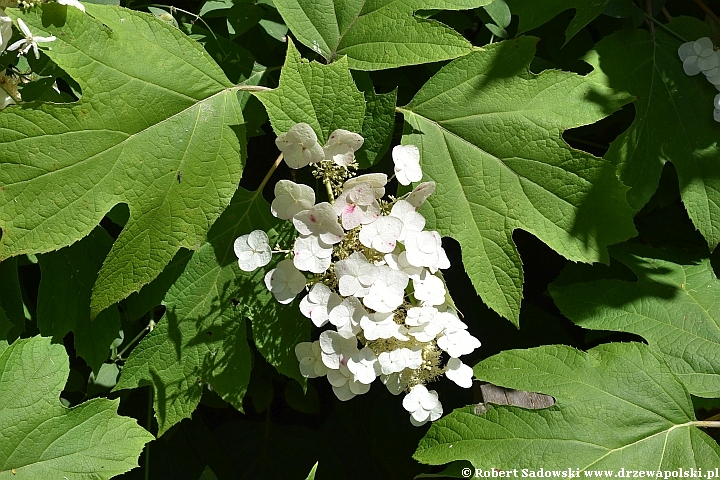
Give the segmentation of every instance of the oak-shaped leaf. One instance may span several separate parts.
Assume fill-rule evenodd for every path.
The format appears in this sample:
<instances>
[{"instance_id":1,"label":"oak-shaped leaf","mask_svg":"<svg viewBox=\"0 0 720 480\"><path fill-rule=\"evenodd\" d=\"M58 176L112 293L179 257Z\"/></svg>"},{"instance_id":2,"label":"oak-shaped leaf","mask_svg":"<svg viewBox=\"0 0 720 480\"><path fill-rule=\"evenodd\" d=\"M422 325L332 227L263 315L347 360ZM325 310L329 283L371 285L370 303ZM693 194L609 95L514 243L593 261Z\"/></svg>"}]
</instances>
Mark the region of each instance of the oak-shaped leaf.
<instances>
[{"instance_id":1,"label":"oak-shaped leaf","mask_svg":"<svg viewBox=\"0 0 720 480\"><path fill-rule=\"evenodd\" d=\"M29 478L108 479L137 467L137 460L145 444L153 440L153 436L138 425L134 419L117 415L120 400L94 399L72 408L63 407L58 397L68 379L69 371L68 357L62 345L52 344L50 338L35 337L19 340L9 346L4 342L0 342L0 428L3 432L0 438L0 479Z\"/></svg>"},{"instance_id":2,"label":"oak-shaped leaf","mask_svg":"<svg viewBox=\"0 0 720 480\"><path fill-rule=\"evenodd\" d=\"M630 100L628 96L573 73L551 70L535 75L527 69L535 51L536 38L522 37L489 45L445 66L426 83L407 106L400 109L409 125L401 142L420 147L424 180L435 180L438 191L421 207L430 228L460 241L464 266L478 293L493 310L517 324L522 293L523 276L521 260L512 239L513 230L522 229L534 235L567 259L584 262L608 261L607 245L635 236L631 210L625 198L627 189L618 180L610 163L568 146L562 138L563 130L594 122L608 115Z\"/></svg>"},{"instance_id":3,"label":"oak-shaped leaf","mask_svg":"<svg viewBox=\"0 0 720 480\"><path fill-rule=\"evenodd\" d=\"M273 128L277 135L285 133L297 123L307 123L313 128L321 145L328 140L331 133L338 128L358 133L362 131L365 112L365 98L356 86L350 72L346 57L330 65L324 65L303 59L291 40L289 40L285 62L282 68L278 88L268 91L253 93L265 106Z\"/></svg>"},{"instance_id":4,"label":"oak-shaped leaf","mask_svg":"<svg viewBox=\"0 0 720 480\"><path fill-rule=\"evenodd\" d=\"M115 390L151 385L155 388L154 405L160 435L184 418L190 417L200 401L204 386L208 385L226 401L241 410L252 367L252 355L248 345L246 319L251 319L254 342L259 352L282 373L303 382L294 352L295 344L310 338L310 323L300 313L296 302L289 305L279 305L264 284L263 277L273 264L252 272L241 272L232 246L236 238L257 229L270 231L271 243L291 244L287 237L292 227L279 221L271 215L269 205L262 197L260 191L252 192L240 188L229 206L209 232L207 240L192 256L164 295L165 315L154 329L134 348L123 369ZM151 283L145 288L156 289Z\"/></svg>"},{"instance_id":5,"label":"oak-shaped leaf","mask_svg":"<svg viewBox=\"0 0 720 480\"><path fill-rule=\"evenodd\" d=\"M229 203L239 181L245 158L245 138L239 88L234 86L202 47L177 29L147 14L107 5L87 5L88 16L77 9L52 3L27 11L7 10L25 21L34 35L58 37L42 51L78 82L82 90L80 101L71 104L33 103L5 108L0 115L0 226L0 260L23 253L51 252L85 237L115 204L127 203L131 216L112 248L99 273L92 294L91 317L155 279L180 248L198 249L211 225Z\"/></svg>"},{"instance_id":6,"label":"oak-shaped leaf","mask_svg":"<svg viewBox=\"0 0 720 480\"><path fill-rule=\"evenodd\" d=\"M693 223L705 238L712 251L720 241L720 144L720 123L713 120L713 98L719 93L703 74L692 77L685 75L678 51L681 41L658 28L653 35L644 30L621 31L604 38L585 58L595 69L590 75L595 81L635 95L635 119L632 125L611 144L605 158L618 166L620 179L629 186L628 199L632 207L638 210L648 202L658 187L664 163L671 161L677 173L682 200ZM712 35L708 25L695 18L677 17L667 26L689 40Z\"/></svg>"},{"instance_id":7,"label":"oak-shaped leaf","mask_svg":"<svg viewBox=\"0 0 720 480\"><path fill-rule=\"evenodd\" d=\"M626 244L611 248L612 257L628 267L637 277L636 281L605 279L567 283L565 278L580 270L579 266L568 266L556 283L549 287L554 300L564 315L582 328L629 332L641 336L662 354L664 359L693 395L714 398L720 397L720 284L708 259L672 248L654 249L640 244Z\"/></svg>"},{"instance_id":8,"label":"oak-shaped leaf","mask_svg":"<svg viewBox=\"0 0 720 480\"><path fill-rule=\"evenodd\" d=\"M418 10L444 9L449 10L459 10L476 8L491 3L491 0L354 0L338 2L334 0L275 0L274 4L290 29L298 40L331 62L345 55L348 57L350 68L357 70L376 70L453 59L468 53L473 49L472 44L457 32L436 21L418 18L413 14Z\"/></svg>"},{"instance_id":9,"label":"oak-shaped leaf","mask_svg":"<svg viewBox=\"0 0 720 480\"><path fill-rule=\"evenodd\" d=\"M476 405L458 409L434 423L419 445L414 457L422 463L442 464L457 460L469 460L476 468L505 470L517 468L571 469L575 471L619 470L624 467L640 470L714 469L720 462L720 445L698 428L704 425L696 420L691 399L682 382L652 348L640 343L611 343L596 347L585 353L564 345L543 346L527 350L508 350L478 363L474 368L475 378L513 389L531 391L553 396L557 404L546 409L532 410L509 406L486 405L485 413L476 414Z\"/></svg>"}]
</instances>

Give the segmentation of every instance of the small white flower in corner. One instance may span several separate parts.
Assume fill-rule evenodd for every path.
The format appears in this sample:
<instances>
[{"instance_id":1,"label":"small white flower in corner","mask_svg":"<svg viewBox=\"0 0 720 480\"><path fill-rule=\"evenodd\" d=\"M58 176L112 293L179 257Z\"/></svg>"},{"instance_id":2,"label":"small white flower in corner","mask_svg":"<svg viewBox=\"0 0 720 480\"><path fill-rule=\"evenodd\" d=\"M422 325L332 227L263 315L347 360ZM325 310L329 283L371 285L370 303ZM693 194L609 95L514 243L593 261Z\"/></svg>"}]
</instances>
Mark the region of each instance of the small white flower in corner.
<instances>
[{"instance_id":1,"label":"small white flower in corner","mask_svg":"<svg viewBox=\"0 0 720 480\"><path fill-rule=\"evenodd\" d=\"M392 153L392 157L395 165L394 172L399 183L403 185L409 185L413 182L419 182L422 178L422 171L420 165L420 155L418 147L414 145L398 145L393 148Z\"/></svg>"},{"instance_id":2,"label":"small white flower in corner","mask_svg":"<svg viewBox=\"0 0 720 480\"><path fill-rule=\"evenodd\" d=\"M463 388L472 388L472 382L473 372L472 368L465 364L457 358L451 358L447 364L447 369L445 373L446 377L458 385Z\"/></svg>"},{"instance_id":3,"label":"small white flower in corner","mask_svg":"<svg viewBox=\"0 0 720 480\"><path fill-rule=\"evenodd\" d=\"M267 234L261 230L255 230L249 234L243 235L237 238L234 243L234 251L238 259L238 264L241 270L248 272L252 271L269 263L272 255Z\"/></svg>"},{"instance_id":4,"label":"small white flower in corner","mask_svg":"<svg viewBox=\"0 0 720 480\"><path fill-rule=\"evenodd\" d=\"M57 3L61 5L71 6L76 8L80 10L84 13L86 11L84 6L77 0L57 0Z\"/></svg>"},{"instance_id":5,"label":"small white flower in corner","mask_svg":"<svg viewBox=\"0 0 720 480\"><path fill-rule=\"evenodd\" d=\"M714 108L715 106L714 113L714 117L715 121L720 122L720 94L719 94L715 96L714 101Z\"/></svg>"},{"instance_id":6,"label":"small white flower in corner","mask_svg":"<svg viewBox=\"0 0 720 480\"><path fill-rule=\"evenodd\" d=\"M434 421L438 419L442 416L443 410L436 391L428 391L424 385L415 385L405 397L403 400L403 406L411 415L411 423L415 426L421 426L429 420Z\"/></svg>"},{"instance_id":7,"label":"small white flower in corner","mask_svg":"<svg viewBox=\"0 0 720 480\"><path fill-rule=\"evenodd\" d=\"M0 10L0 54L4 51L6 46L7 46L12 35L12 20L9 16L3 15L4 11Z\"/></svg>"},{"instance_id":8,"label":"small white flower in corner","mask_svg":"<svg viewBox=\"0 0 720 480\"><path fill-rule=\"evenodd\" d=\"M266 286L273 294L278 302L282 304L287 304L292 302L297 294L305 288L306 280L304 276L293 264L292 259L285 259L278 263L277 267L271 270L265 275L264 279Z\"/></svg>"},{"instance_id":9,"label":"small white flower in corner","mask_svg":"<svg viewBox=\"0 0 720 480\"><path fill-rule=\"evenodd\" d=\"M318 162L324 159L324 150L317 142L317 137L314 131L310 125L306 123L297 123L289 131L277 137L275 142L278 149L282 151L284 156L285 161L290 168L295 169L301 168L309 164Z\"/></svg>"},{"instance_id":10,"label":"small white flower in corner","mask_svg":"<svg viewBox=\"0 0 720 480\"><path fill-rule=\"evenodd\" d=\"M336 129L330 136L327 143L324 148L325 156L325 160L331 160L339 166L347 166L353 162L355 158L354 153L364 144L364 138L360 135L356 133L341 129Z\"/></svg>"},{"instance_id":11,"label":"small white flower in corner","mask_svg":"<svg viewBox=\"0 0 720 480\"><path fill-rule=\"evenodd\" d=\"M8 47L7 50L12 51L19 49L18 54L25 55L32 47L36 60L40 57L37 43L51 42L56 40L56 36L44 37L34 36L22 19L18 18L17 20L19 28L26 37L23 39L19 40Z\"/></svg>"}]
</instances>

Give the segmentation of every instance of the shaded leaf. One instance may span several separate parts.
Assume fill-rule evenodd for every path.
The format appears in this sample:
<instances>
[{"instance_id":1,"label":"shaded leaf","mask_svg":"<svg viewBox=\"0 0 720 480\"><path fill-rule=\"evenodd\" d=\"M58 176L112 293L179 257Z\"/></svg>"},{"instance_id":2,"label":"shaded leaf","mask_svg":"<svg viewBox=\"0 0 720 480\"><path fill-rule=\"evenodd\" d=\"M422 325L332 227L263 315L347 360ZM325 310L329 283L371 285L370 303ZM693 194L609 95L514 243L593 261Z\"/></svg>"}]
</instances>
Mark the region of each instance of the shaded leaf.
<instances>
[{"instance_id":1,"label":"shaded leaf","mask_svg":"<svg viewBox=\"0 0 720 480\"><path fill-rule=\"evenodd\" d=\"M415 10L443 9L456 10L470 9L486 5L493 0L378 0L374 1L354 0L339 2L332 0L274 0L275 5L290 29L298 40L331 62L347 54L350 68L360 70L376 70L452 59L469 53L473 46L457 32L436 21L414 17Z\"/></svg>"},{"instance_id":2,"label":"shaded leaf","mask_svg":"<svg viewBox=\"0 0 720 480\"><path fill-rule=\"evenodd\" d=\"M712 251L720 241L720 167L717 160L720 156L720 125L713 120L713 98L718 92L702 75L687 77L677 52L681 41L667 34L661 29L656 29L654 38L645 30L621 31L605 38L587 55L586 60L596 68L591 77L596 81L637 96L635 119L631 127L613 142L605 157L618 166L621 180L631 188L627 196L632 207L638 210L647 203L657 189L664 163L668 161L672 162L677 172L682 200L695 226L703 235ZM699 20L685 17L673 19L669 27L689 40L711 35L708 26Z\"/></svg>"},{"instance_id":3,"label":"shaded leaf","mask_svg":"<svg viewBox=\"0 0 720 480\"><path fill-rule=\"evenodd\" d=\"M87 5L88 16L77 9L56 4L45 4L37 11L17 12L36 35L57 35L57 39L45 53L78 82L83 91L81 101L71 104L41 104L30 108L10 107L0 114L0 181L4 186L0 192L1 260L25 252L48 252L71 244L87 235L116 203L128 203L131 216L103 265L94 288L91 309L92 317L154 279L181 247L197 249L215 219L220 215L237 187L244 161L244 131L238 91L203 49L177 29L143 13L110 6Z\"/></svg>"},{"instance_id":4,"label":"shaded leaf","mask_svg":"<svg viewBox=\"0 0 720 480\"><path fill-rule=\"evenodd\" d=\"M635 342L600 345L586 353L561 345L506 351L480 362L474 369L476 378L507 387L538 392L556 397L556 406L541 410L526 410L520 407L492 406L482 415L475 415L473 406L458 409L433 424L416 451L415 458L424 463L441 464L456 460L469 460L477 468L513 469L520 465L531 468L586 470L618 470L629 465L638 470L665 470L715 467L720 461L720 448L714 440L698 428L690 396L680 381L650 347Z\"/></svg>"},{"instance_id":5,"label":"shaded leaf","mask_svg":"<svg viewBox=\"0 0 720 480\"><path fill-rule=\"evenodd\" d=\"M68 377L69 369L67 356L62 345L52 345L49 338L34 337L17 341L8 347L0 348L0 428L4 434L0 438L0 479L20 478L82 478L107 479L136 467L137 459L146 443L153 440L153 436L137 425L136 420L116 415L120 400L94 399L71 409L63 407L57 398Z\"/></svg>"},{"instance_id":6,"label":"shaded leaf","mask_svg":"<svg viewBox=\"0 0 720 480\"><path fill-rule=\"evenodd\" d=\"M238 236L256 229L271 231L271 242L287 243L287 239L271 230L280 224L270 213L269 205L262 198L260 193L239 189L230 205L208 234L208 239L192 257L165 296L163 302L167 309L164 317L130 354L115 390L151 385L155 388L154 405L160 434L193 412L200 401L204 384L208 384L226 401L240 410L250 376L252 359L246 337L246 317L251 319L255 344L262 355L282 373L302 381L294 352L295 345L309 337L309 323L300 313L296 304L279 305L265 287L263 277L271 266L250 273L240 272L232 244Z\"/></svg>"},{"instance_id":7,"label":"shaded leaf","mask_svg":"<svg viewBox=\"0 0 720 480\"><path fill-rule=\"evenodd\" d=\"M42 335L53 337L53 342L62 343L63 337L71 330L74 334L74 344L78 355L97 373L103 363L108 357L111 345L117 336L120 329L120 318L117 306L112 306L104 310L93 320L90 314L90 303L92 288L103 262L112 246L113 240L102 227L97 227L87 237L76 243L60 250L42 255L39 262L42 274L38 292L37 319L38 327Z\"/></svg>"},{"instance_id":8,"label":"shaded leaf","mask_svg":"<svg viewBox=\"0 0 720 480\"><path fill-rule=\"evenodd\" d=\"M389 148L395 125L395 109L397 101L397 89L385 94L376 94L371 84L370 90L364 90L366 105L365 116L361 133L364 138L364 145L356 154L356 159L361 169L368 169L380 160Z\"/></svg>"},{"instance_id":9,"label":"shaded leaf","mask_svg":"<svg viewBox=\"0 0 720 480\"><path fill-rule=\"evenodd\" d=\"M10 324L4 335L0 335L0 341L7 340L11 341L18 337L22 332L24 328L25 318L22 296L19 283L17 258L12 258L0 262L0 307L4 312L5 318Z\"/></svg>"},{"instance_id":10,"label":"shaded leaf","mask_svg":"<svg viewBox=\"0 0 720 480\"><path fill-rule=\"evenodd\" d=\"M568 41L579 31L598 16L604 12L609 0L597 0L593 1L581 0L544 0L540 2L532 0L506 0L512 13L519 16L520 20L518 29L518 33L525 32L533 29L547 22L563 11L571 9L575 9L575 14L566 31L566 41Z\"/></svg>"},{"instance_id":11,"label":"shaded leaf","mask_svg":"<svg viewBox=\"0 0 720 480\"><path fill-rule=\"evenodd\" d=\"M425 84L408 105L400 109L411 128L403 137L403 144L415 144L420 148L425 179L437 182L437 191L422 208L429 227L456 239L462 245L464 266L480 296L493 310L517 324L522 293L523 274L521 261L512 239L512 232L517 228L528 231L570 260L583 262L608 261L606 246L636 235L625 196L626 189L617 179L612 165L587 153L570 148L560 136L565 129L591 123L609 115L630 98L575 74L551 70L536 75L527 70L534 53L536 38L522 37L489 45L445 66Z\"/></svg>"},{"instance_id":12,"label":"shaded leaf","mask_svg":"<svg viewBox=\"0 0 720 480\"><path fill-rule=\"evenodd\" d=\"M720 286L709 259L687 254L676 249L652 249L641 245L627 244L611 249L612 256L631 269L638 278L634 281L612 279L589 281L562 286L551 285L550 292L564 315L583 328L629 332L642 336L663 355L665 360L693 395L708 397L720 397ZM574 266L569 265L565 275L573 275Z\"/></svg>"}]
</instances>

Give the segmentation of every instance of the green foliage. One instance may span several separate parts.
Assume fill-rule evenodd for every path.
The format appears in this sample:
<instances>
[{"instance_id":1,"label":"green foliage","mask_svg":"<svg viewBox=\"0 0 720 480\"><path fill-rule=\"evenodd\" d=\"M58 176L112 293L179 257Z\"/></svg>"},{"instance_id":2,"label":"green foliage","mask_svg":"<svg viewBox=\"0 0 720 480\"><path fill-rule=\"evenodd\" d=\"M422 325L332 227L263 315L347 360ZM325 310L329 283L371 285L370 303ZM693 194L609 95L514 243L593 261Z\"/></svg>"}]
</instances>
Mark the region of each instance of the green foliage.
<instances>
[{"instance_id":1,"label":"green foliage","mask_svg":"<svg viewBox=\"0 0 720 480\"><path fill-rule=\"evenodd\" d=\"M13 258L0 262L0 307L3 311L4 320L0 320L0 334L5 330L4 334L0 335L0 341L8 340L11 341L17 338L24 329L25 318L23 306L23 301L19 283L17 259Z\"/></svg>"},{"instance_id":2,"label":"green foliage","mask_svg":"<svg viewBox=\"0 0 720 480\"><path fill-rule=\"evenodd\" d=\"M137 465L137 459L143 448L153 437L133 420L117 414L119 400L95 399L71 409L63 407L57 398L67 379L69 370L67 356L62 345L52 345L49 338L34 337L17 341L8 347L6 343L0 342L0 424L3 434L0 438L0 478L42 478L107 479L131 469Z\"/></svg>"},{"instance_id":3,"label":"green foliage","mask_svg":"<svg viewBox=\"0 0 720 480\"><path fill-rule=\"evenodd\" d=\"M35 108L11 109L0 115L0 181L4 186L0 193L0 260L19 254L51 251L70 244L87 235L116 203L128 203L131 217L106 259L94 287L91 308L92 317L155 278L182 246L195 249L229 201L239 180L243 164L244 136L238 91L200 46L175 29L146 14L105 6L88 5L89 16L74 8L51 4L42 6L42 15L30 12L21 15L33 31L59 37L45 53L79 83L83 94L79 102L70 104L40 104Z\"/></svg>"},{"instance_id":4,"label":"green foliage","mask_svg":"<svg viewBox=\"0 0 720 480\"><path fill-rule=\"evenodd\" d=\"M438 183L437 192L422 211L439 233L456 238L462 246L464 266L483 301L495 311L517 324L522 293L523 274L521 260L510 236L516 227L528 231L570 260L587 262L608 261L606 246L631 237L635 234L625 196L626 189L617 179L611 165L582 151L569 148L560 135L565 129L590 123L607 116L629 100L627 96L577 75L558 71L547 71L535 76L527 70L534 53L535 38L522 38L493 44L449 64L430 79L402 111L411 128L403 137L403 143L419 145L425 177Z\"/></svg>"},{"instance_id":5,"label":"green foliage","mask_svg":"<svg viewBox=\"0 0 720 480\"><path fill-rule=\"evenodd\" d=\"M635 209L639 209L646 204L657 188L663 166L668 161L673 163L678 175L683 202L695 226L704 236L712 251L720 241L720 194L720 168L717 161L720 155L718 123L713 120L711 105L713 98L718 92L703 76L689 77L685 74L677 52L681 41L658 28L654 38L647 32L638 30L618 32L602 40L586 58L595 68L592 78L613 88L627 91L638 98L635 104L636 116L632 126L612 143L606 158L618 165L621 180L631 188L627 198ZM680 35L693 40L711 34L710 27L696 19L678 18L668 25Z\"/></svg>"},{"instance_id":6,"label":"green foliage","mask_svg":"<svg viewBox=\"0 0 720 480\"><path fill-rule=\"evenodd\" d=\"M558 286L550 287L553 298L563 314L585 329L623 331L640 335L659 351L672 370L677 374L691 394L706 397L720 397L720 334L717 329L720 318L720 285L708 259L671 249L656 250L639 245L628 244L612 250L612 256L631 269L637 277L636 282L609 279L564 285L563 275L558 280ZM567 276L573 276L573 266L568 266Z\"/></svg>"},{"instance_id":7,"label":"green foliage","mask_svg":"<svg viewBox=\"0 0 720 480\"><path fill-rule=\"evenodd\" d=\"M473 46L455 31L435 21L418 18L412 15L418 9L469 9L488 4L492 0L378 0L369 2L361 0L274 0L275 5L290 29L301 42L332 63L346 54L351 68L359 70L376 70L452 59L470 52Z\"/></svg>"},{"instance_id":8,"label":"green foliage","mask_svg":"<svg viewBox=\"0 0 720 480\"><path fill-rule=\"evenodd\" d=\"M339 128L355 132L362 132L365 110L365 104L363 95L356 87L349 70L346 57L328 66L302 59L293 43L289 40L286 59L281 72L279 87L271 91L255 93L267 110L274 131L279 135L287 131L297 123L307 123L314 129L320 143L325 143L332 132Z\"/></svg>"},{"instance_id":9,"label":"green foliage","mask_svg":"<svg viewBox=\"0 0 720 480\"><path fill-rule=\"evenodd\" d=\"M110 345L117 336L120 329L120 318L117 306L112 306L104 310L92 321L90 314L90 303L92 288L103 262L112 246L112 239L102 227L97 227L85 238L69 247L57 251L42 255L39 262L42 272L38 295L37 320L39 329L42 335L53 337L54 341L59 343L70 330L74 333L75 347L79 356L83 357L96 374L103 363L108 357Z\"/></svg>"},{"instance_id":10,"label":"green foliage","mask_svg":"<svg viewBox=\"0 0 720 480\"><path fill-rule=\"evenodd\" d=\"M474 367L476 378L510 388L534 391L553 396L557 402L553 407L534 411L518 407L492 406L482 415L475 414L473 406L459 409L434 423L418 447L415 458L423 463L440 464L455 460L470 460L476 468L512 469L521 466L550 469L617 470L624 467L640 470L668 470L693 467L706 469L713 468L720 462L720 448L714 440L698 428L690 397L680 380L648 346L635 343L612 343L594 348L586 353L561 345L506 351L481 362Z\"/></svg>"},{"instance_id":11,"label":"green foliage","mask_svg":"<svg viewBox=\"0 0 720 480\"><path fill-rule=\"evenodd\" d=\"M541 3L533 0L506 0L512 13L520 17L519 32L526 32L542 25L550 20L563 11L571 9L575 9L575 14L566 31L566 41L568 41L590 22L604 11L610 0L589 1L585 0L545 0ZM631 0L622 0L629 5Z\"/></svg>"},{"instance_id":12,"label":"green foliage","mask_svg":"<svg viewBox=\"0 0 720 480\"><path fill-rule=\"evenodd\" d=\"M251 356L246 337L246 317L251 320L255 344L262 355L281 372L302 382L294 354L294 346L309 337L309 326L294 304L279 308L263 283L264 270L247 273L239 271L232 244L238 236L256 229L270 230L278 228L279 222L270 215L269 205L260 197L260 193L239 189L230 205L208 234L208 239L192 257L164 296L163 302L167 310L164 317L133 351L122 372L116 390L152 385L155 391L154 406L160 435L184 418L188 418L198 405L206 384L226 401L240 410L250 376ZM287 235L280 230L273 238L281 243L287 242Z\"/></svg>"}]
</instances>

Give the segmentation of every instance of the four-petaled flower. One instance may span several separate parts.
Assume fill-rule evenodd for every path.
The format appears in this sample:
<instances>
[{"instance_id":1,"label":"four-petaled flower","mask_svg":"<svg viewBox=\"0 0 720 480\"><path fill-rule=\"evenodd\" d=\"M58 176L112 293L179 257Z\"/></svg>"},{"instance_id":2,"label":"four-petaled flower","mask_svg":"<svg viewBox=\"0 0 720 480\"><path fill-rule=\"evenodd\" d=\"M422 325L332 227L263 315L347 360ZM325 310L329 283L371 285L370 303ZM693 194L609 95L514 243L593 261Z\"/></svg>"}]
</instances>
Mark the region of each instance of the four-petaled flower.
<instances>
[{"instance_id":1,"label":"four-petaled flower","mask_svg":"<svg viewBox=\"0 0 720 480\"><path fill-rule=\"evenodd\" d=\"M243 235L237 238L234 243L234 251L238 259L238 264L241 270L249 272L266 265L270 262L272 254L269 244L269 240L266 232L259 230L255 230L249 234Z\"/></svg>"}]
</instances>

